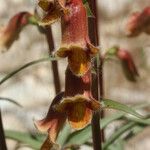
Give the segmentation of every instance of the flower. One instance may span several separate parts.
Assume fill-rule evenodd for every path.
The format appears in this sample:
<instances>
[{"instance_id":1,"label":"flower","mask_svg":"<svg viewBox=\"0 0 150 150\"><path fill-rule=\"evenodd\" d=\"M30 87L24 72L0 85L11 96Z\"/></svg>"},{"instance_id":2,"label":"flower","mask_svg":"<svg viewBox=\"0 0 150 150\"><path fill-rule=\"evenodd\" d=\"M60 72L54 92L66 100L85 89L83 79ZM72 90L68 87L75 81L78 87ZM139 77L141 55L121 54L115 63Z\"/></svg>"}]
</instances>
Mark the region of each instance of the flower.
<instances>
[{"instance_id":1,"label":"flower","mask_svg":"<svg viewBox=\"0 0 150 150\"><path fill-rule=\"evenodd\" d=\"M55 105L61 101L64 93L63 92L59 94L53 99L55 100L53 100L46 117L44 119L37 121L35 121L35 125L38 130L42 132L48 132L48 136L44 143L43 144L41 150L42 150L46 149L44 150L50 149L54 147L58 147L56 143L55 142L56 139L59 132L63 126L65 122L66 118L65 114L64 113L60 113L54 110L53 107Z\"/></svg>"},{"instance_id":2,"label":"flower","mask_svg":"<svg viewBox=\"0 0 150 150\"><path fill-rule=\"evenodd\" d=\"M66 76L65 91L64 96L60 103L59 103L55 105L55 109L60 112L65 113L70 124L72 128L77 129L81 129L88 125L91 121L93 111L99 110L100 106L100 103L93 98L91 92L91 73L89 69L88 72L81 77L79 77L73 74L69 67L68 67L66 71Z\"/></svg>"},{"instance_id":3,"label":"flower","mask_svg":"<svg viewBox=\"0 0 150 150\"><path fill-rule=\"evenodd\" d=\"M47 12L46 13L42 19L39 23L39 25L48 25L53 23L59 19L63 14L67 13L67 9L65 7L65 1L67 0L39 0L38 4L40 8L41 7L43 10L43 11Z\"/></svg>"},{"instance_id":4,"label":"flower","mask_svg":"<svg viewBox=\"0 0 150 150\"><path fill-rule=\"evenodd\" d=\"M76 129L77 130L82 129L88 125L91 121L92 115L92 111L98 110L99 108L99 103L95 100L82 95L77 95L73 97L64 97L66 98L62 99L62 102L55 106L55 109L60 112L65 113L72 128Z\"/></svg>"},{"instance_id":5,"label":"flower","mask_svg":"<svg viewBox=\"0 0 150 150\"><path fill-rule=\"evenodd\" d=\"M91 65L91 57L97 53L98 49L91 44L88 35L87 15L85 8L81 0L39 0L39 6L47 13L44 17L41 22L44 25L48 25L61 18L62 38L61 46L55 53L55 55L62 58L67 57L68 59L68 66L66 72L65 87L65 91L63 95L59 96L54 99L47 115L45 119L36 122L36 127L42 131L48 131L49 136L46 140L42 146L43 150L47 148L49 149L56 145L55 142L57 136L66 119L67 119L71 126L73 128L77 130L81 129L85 127L90 123L92 116L93 112L99 110L101 104L93 98L91 92L91 73L90 69Z\"/></svg>"},{"instance_id":6,"label":"flower","mask_svg":"<svg viewBox=\"0 0 150 150\"><path fill-rule=\"evenodd\" d=\"M24 26L25 26L29 23L29 19L31 16L31 14L27 12L21 12L15 15L15 16L11 18L7 26L0 29L0 51L2 51L2 52L10 48L13 43L17 38L18 40L19 34Z\"/></svg>"},{"instance_id":7,"label":"flower","mask_svg":"<svg viewBox=\"0 0 150 150\"><path fill-rule=\"evenodd\" d=\"M69 13L62 16L61 24L62 28L62 42L60 47L56 52L55 54L59 57L67 57L68 59L69 66L71 70L75 75L80 76L84 75L89 69L91 66L91 62L90 64L91 58L91 57L95 55L98 52L98 48L97 48L91 44L88 35L88 29L87 16L85 8L82 2L82 0L73 0L66 4L66 8L68 9Z\"/></svg>"},{"instance_id":8,"label":"flower","mask_svg":"<svg viewBox=\"0 0 150 150\"><path fill-rule=\"evenodd\" d=\"M66 71L66 77L65 92L60 94L56 96L51 105L48 112L46 117L43 119L35 122L36 127L41 131L45 132L46 130L48 133L48 138L47 138L42 146L41 150L44 150L44 148L50 149L57 146L56 150L58 147L55 141L59 132L63 126L65 122L66 118L67 119L73 129L79 130L87 126L91 121L92 116L93 112L99 110L100 106L100 103L93 98L90 91L91 81L91 76L90 69L84 76L80 77L79 77L73 74L69 67L68 67Z\"/></svg>"},{"instance_id":9,"label":"flower","mask_svg":"<svg viewBox=\"0 0 150 150\"><path fill-rule=\"evenodd\" d=\"M144 32L148 34L150 34L150 7L146 7L142 12L136 12L132 14L127 23L126 29L127 31L127 35L133 37L133 36L137 36L141 33Z\"/></svg>"},{"instance_id":10,"label":"flower","mask_svg":"<svg viewBox=\"0 0 150 150\"><path fill-rule=\"evenodd\" d=\"M96 54L97 54L99 49L95 47L95 46L91 44L88 35L88 27L86 10L82 2L82 0L69 0L63 1L57 0L52 3L53 2L49 1L49 8L47 2L44 6L44 4L40 5L47 13L45 17L42 20L43 24L45 25L50 24L57 20L58 18L62 18L61 19L62 39L60 48L55 52L56 56L64 58L67 57L68 59L69 66L71 70L75 75L80 76L84 75L89 69L91 67L91 63L90 62L92 57ZM40 0L41 3L42 0Z\"/></svg>"}]
</instances>

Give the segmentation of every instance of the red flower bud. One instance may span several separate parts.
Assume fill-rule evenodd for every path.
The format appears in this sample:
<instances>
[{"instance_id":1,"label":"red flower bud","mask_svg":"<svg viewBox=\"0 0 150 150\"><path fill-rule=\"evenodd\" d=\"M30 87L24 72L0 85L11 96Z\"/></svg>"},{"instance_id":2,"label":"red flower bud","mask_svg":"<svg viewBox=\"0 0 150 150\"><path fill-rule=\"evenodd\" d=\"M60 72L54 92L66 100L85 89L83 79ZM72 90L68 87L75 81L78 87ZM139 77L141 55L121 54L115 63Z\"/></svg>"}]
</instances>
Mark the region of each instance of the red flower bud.
<instances>
[{"instance_id":1,"label":"red flower bud","mask_svg":"<svg viewBox=\"0 0 150 150\"><path fill-rule=\"evenodd\" d=\"M125 74L128 80L135 82L136 81L138 76L139 76L138 72L132 57L130 53L128 51L121 49L119 49L117 53L118 58L121 60L122 66Z\"/></svg>"},{"instance_id":2,"label":"red flower bud","mask_svg":"<svg viewBox=\"0 0 150 150\"><path fill-rule=\"evenodd\" d=\"M29 19L32 15L30 13L26 12L21 12L15 15L15 16L11 18L7 26L1 29L0 32L0 50L3 51L4 51L10 48L13 43L16 39L18 39L20 33L23 27L27 25L29 23Z\"/></svg>"},{"instance_id":3,"label":"red flower bud","mask_svg":"<svg viewBox=\"0 0 150 150\"><path fill-rule=\"evenodd\" d=\"M149 35L150 31L150 7L145 8L142 12L137 12L132 14L128 21L127 26L127 35L130 36L136 36L140 34L142 32L148 33Z\"/></svg>"},{"instance_id":4,"label":"red flower bud","mask_svg":"<svg viewBox=\"0 0 150 150\"><path fill-rule=\"evenodd\" d=\"M116 46L117 47L113 47L108 50L104 56L104 59L108 59L114 56L117 56L115 57L119 58L120 61L122 65L123 70L125 75L128 80L134 82L136 81L138 76L139 76L138 72L132 57L130 53L127 50L121 49Z\"/></svg>"}]
</instances>

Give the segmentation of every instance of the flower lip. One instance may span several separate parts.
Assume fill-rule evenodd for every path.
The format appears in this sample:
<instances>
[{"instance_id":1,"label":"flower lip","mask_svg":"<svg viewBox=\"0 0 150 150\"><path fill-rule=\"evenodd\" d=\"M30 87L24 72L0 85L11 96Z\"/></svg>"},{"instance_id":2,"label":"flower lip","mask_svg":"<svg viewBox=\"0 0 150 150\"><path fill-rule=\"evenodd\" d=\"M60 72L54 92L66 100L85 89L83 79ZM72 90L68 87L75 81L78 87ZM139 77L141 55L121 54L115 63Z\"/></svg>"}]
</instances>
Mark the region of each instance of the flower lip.
<instances>
[{"instance_id":1,"label":"flower lip","mask_svg":"<svg viewBox=\"0 0 150 150\"><path fill-rule=\"evenodd\" d=\"M73 128L77 130L81 129L88 125L91 121L92 116L92 112L99 109L100 108L100 104L96 100L88 98L82 95L77 95L73 97L68 97L64 98L60 104L54 106L54 109L57 111L64 113L66 113L67 117L69 122L72 127Z\"/></svg>"},{"instance_id":2,"label":"flower lip","mask_svg":"<svg viewBox=\"0 0 150 150\"><path fill-rule=\"evenodd\" d=\"M41 7L44 12L45 10L46 14L42 19L43 20L39 21L39 25L46 26L44 25L49 25L55 22L60 19L60 18L63 14L67 14L68 13L68 9L65 8L65 0L40 0L38 3L39 7Z\"/></svg>"},{"instance_id":3,"label":"flower lip","mask_svg":"<svg viewBox=\"0 0 150 150\"><path fill-rule=\"evenodd\" d=\"M80 47L75 45L70 45L70 47L62 47L58 50L55 53L56 56L64 58L64 57L68 57L68 61L70 69L74 74L78 76L82 76L90 69L91 65L91 55L92 57L93 53L96 53L97 52L97 48L95 48L90 45L91 47L91 49L85 48Z\"/></svg>"}]
</instances>

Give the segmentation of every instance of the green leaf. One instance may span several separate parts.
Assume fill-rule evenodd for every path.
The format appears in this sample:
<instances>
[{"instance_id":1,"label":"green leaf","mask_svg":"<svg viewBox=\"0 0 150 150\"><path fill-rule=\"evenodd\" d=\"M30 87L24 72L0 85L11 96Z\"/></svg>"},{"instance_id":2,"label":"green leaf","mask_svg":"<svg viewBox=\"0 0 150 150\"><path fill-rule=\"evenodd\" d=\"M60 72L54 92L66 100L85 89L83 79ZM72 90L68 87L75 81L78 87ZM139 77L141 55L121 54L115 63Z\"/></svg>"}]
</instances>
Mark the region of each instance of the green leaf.
<instances>
[{"instance_id":1,"label":"green leaf","mask_svg":"<svg viewBox=\"0 0 150 150\"><path fill-rule=\"evenodd\" d=\"M122 118L125 114L126 113L120 112L122 113L117 113L113 114L110 116L103 118L100 123L101 123L101 128L103 129L104 128L110 123L114 121Z\"/></svg>"},{"instance_id":2,"label":"green leaf","mask_svg":"<svg viewBox=\"0 0 150 150\"><path fill-rule=\"evenodd\" d=\"M146 119L139 119L135 118L131 117L133 118L127 118L129 119L127 123L114 132L109 139L107 139L103 146L104 150L108 148L108 146L115 142L121 135L127 131L129 131L129 129L132 133L132 130L136 130L133 128L136 128L137 129L138 126L138 129L135 133L140 133L138 132L142 131L141 125L143 128L143 130L145 126L149 126L150 124L150 118ZM140 125L140 129L139 127ZM130 135L129 137L131 137Z\"/></svg>"},{"instance_id":3,"label":"green leaf","mask_svg":"<svg viewBox=\"0 0 150 150\"><path fill-rule=\"evenodd\" d=\"M87 127L81 130L73 132L73 133L69 135L65 143L67 145L77 144L78 145L84 144L86 142L90 139L92 135L91 131L91 127L89 124ZM117 113L119 112L116 113L108 117L103 118L100 122L101 124L101 129L105 128L108 124L116 120L120 119L127 113L123 112ZM135 106L134 105L134 110L135 108L138 109L143 108L149 106L150 104L150 103L145 103L143 104L139 104ZM142 119L137 119L140 120Z\"/></svg>"},{"instance_id":4,"label":"green leaf","mask_svg":"<svg viewBox=\"0 0 150 150\"><path fill-rule=\"evenodd\" d=\"M28 133L16 131L9 130L5 130L5 134L6 138L21 142L22 143L27 144L27 146L32 148L36 150L40 150L39 149L42 143L32 138Z\"/></svg>"},{"instance_id":5,"label":"green leaf","mask_svg":"<svg viewBox=\"0 0 150 150\"><path fill-rule=\"evenodd\" d=\"M18 72L22 71L22 70L27 68L31 66L42 62L49 61L56 61L56 58L52 56L49 57L40 59L32 61L18 68L7 75L2 79L0 81L0 86L2 84L10 78L17 74Z\"/></svg>"},{"instance_id":6,"label":"green leaf","mask_svg":"<svg viewBox=\"0 0 150 150\"><path fill-rule=\"evenodd\" d=\"M128 122L128 123L121 127L117 130L116 130L112 136L110 137L108 138L110 139L107 139L103 146L103 149L106 150L107 150L109 145L110 145L116 140L124 133L129 130L137 124L134 122Z\"/></svg>"},{"instance_id":7,"label":"green leaf","mask_svg":"<svg viewBox=\"0 0 150 150\"><path fill-rule=\"evenodd\" d=\"M66 140L67 140L67 138L71 132L71 129L69 124L67 123L59 134L57 139L57 143L62 146L64 145Z\"/></svg>"},{"instance_id":8,"label":"green leaf","mask_svg":"<svg viewBox=\"0 0 150 150\"><path fill-rule=\"evenodd\" d=\"M0 100L2 100L10 102L20 107L22 107L22 105L21 105L14 100L9 98L4 97L0 97Z\"/></svg>"},{"instance_id":9,"label":"green leaf","mask_svg":"<svg viewBox=\"0 0 150 150\"><path fill-rule=\"evenodd\" d=\"M108 150L124 150L124 140L122 139L117 139L117 142L113 144L111 144L108 148Z\"/></svg>"},{"instance_id":10,"label":"green leaf","mask_svg":"<svg viewBox=\"0 0 150 150\"><path fill-rule=\"evenodd\" d=\"M145 126L144 126L140 124L136 125L132 130L132 132L133 136L134 136L143 131L144 128L145 130ZM132 138L132 136L129 137ZM126 139L127 139L127 138L126 137Z\"/></svg>"},{"instance_id":11,"label":"green leaf","mask_svg":"<svg viewBox=\"0 0 150 150\"><path fill-rule=\"evenodd\" d=\"M139 119L132 117L127 117L128 120L131 121L144 125L150 125L150 118L149 118L145 119L147 118L143 119Z\"/></svg>"},{"instance_id":12,"label":"green leaf","mask_svg":"<svg viewBox=\"0 0 150 150\"><path fill-rule=\"evenodd\" d=\"M91 125L88 125L87 127L81 130L73 132L73 133L69 135L67 141L66 139L66 144L69 145L75 144L79 145L83 144L88 141L91 137L92 133L91 135ZM116 113L112 115L103 119L102 119L100 123L101 123L101 129L105 128L107 125L115 120L116 120L122 117L124 113L119 113L119 114L117 113L116 115Z\"/></svg>"},{"instance_id":13,"label":"green leaf","mask_svg":"<svg viewBox=\"0 0 150 150\"><path fill-rule=\"evenodd\" d=\"M85 128L81 130L77 131L76 131L71 134L70 135L67 140L65 144L66 145L79 145L83 144L89 140L90 139L92 134L91 133L91 126L90 125Z\"/></svg>"},{"instance_id":14,"label":"green leaf","mask_svg":"<svg viewBox=\"0 0 150 150\"><path fill-rule=\"evenodd\" d=\"M143 118L145 117L141 115L135 111L135 110L128 106L124 104L111 100L107 99L103 99L102 102L102 106L103 108L107 108L119 110L127 113L137 117L139 118Z\"/></svg>"}]
</instances>

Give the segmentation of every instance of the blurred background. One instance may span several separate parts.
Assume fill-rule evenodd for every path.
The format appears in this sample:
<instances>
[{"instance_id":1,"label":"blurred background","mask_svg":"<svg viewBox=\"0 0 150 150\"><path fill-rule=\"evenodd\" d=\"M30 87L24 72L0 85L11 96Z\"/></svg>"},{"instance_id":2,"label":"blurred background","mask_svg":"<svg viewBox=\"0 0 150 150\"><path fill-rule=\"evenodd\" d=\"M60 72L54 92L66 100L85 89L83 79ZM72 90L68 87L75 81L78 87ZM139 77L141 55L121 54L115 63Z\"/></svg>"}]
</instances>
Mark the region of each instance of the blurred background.
<instances>
[{"instance_id":1,"label":"blurred background","mask_svg":"<svg viewBox=\"0 0 150 150\"><path fill-rule=\"evenodd\" d=\"M125 27L127 19L132 12L140 11L145 7L150 5L150 0L138 0L134 1L130 0L98 0L99 16L99 24L100 46L102 53L103 53L109 48L113 46L119 46L130 51L132 56L139 71L140 77L136 83L129 82L126 79L119 64L114 62L110 62L105 63L104 76L105 97L122 102L126 104L136 104L149 101L150 93L150 51L150 37L144 33L137 37L131 38L126 37L125 32ZM33 119L40 119L46 114L51 101L55 95L51 66L51 62L44 62L28 68L10 79L0 86L0 97L5 97L14 99L23 106L23 109L16 106L8 102L0 101L0 106L2 110L3 121L5 129L10 129L22 131L29 131L33 134L37 132L33 124ZM48 47L45 36L39 32L35 26L29 25L23 29L18 40L14 43L8 52L0 54L0 79L18 67L30 61L48 56ZM0 26L5 25L12 16L21 11L28 11L32 13L34 12L34 8L37 4L37 0L0 0ZM130 140L125 147L126 150L150 150L150 127L148 127L139 135ZM60 42L60 27L58 22L52 26L56 50L59 46ZM61 89L64 90L64 73L66 65L66 60L60 60L58 63L61 82ZM8 145L8 150L16 150L16 142L7 139ZM116 125L111 123L107 130L108 135L113 130ZM111 110L107 110L106 115L108 115L114 111ZM31 150L28 148L21 148L18 150ZM144 110L149 112L150 110ZM86 150L88 148L82 148Z\"/></svg>"}]
</instances>

